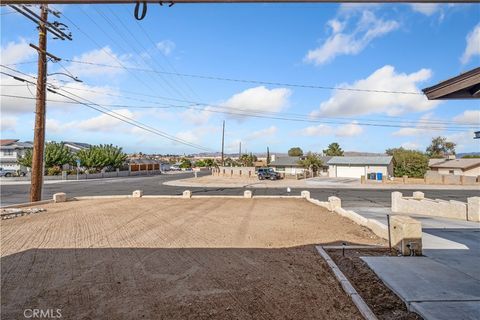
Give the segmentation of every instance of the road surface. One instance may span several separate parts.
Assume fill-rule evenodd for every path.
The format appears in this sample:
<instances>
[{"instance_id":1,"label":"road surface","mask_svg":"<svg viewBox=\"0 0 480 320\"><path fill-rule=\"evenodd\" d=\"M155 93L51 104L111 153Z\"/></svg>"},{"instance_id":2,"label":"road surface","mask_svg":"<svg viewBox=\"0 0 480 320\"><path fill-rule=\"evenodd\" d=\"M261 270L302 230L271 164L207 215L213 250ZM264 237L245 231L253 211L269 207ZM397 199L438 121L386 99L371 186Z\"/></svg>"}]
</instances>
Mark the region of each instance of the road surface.
<instances>
[{"instance_id":1,"label":"road surface","mask_svg":"<svg viewBox=\"0 0 480 320\"><path fill-rule=\"evenodd\" d=\"M138 189L142 189L146 195L181 195L186 187L169 186L163 185L163 182L185 178L192 177L193 173L182 173L180 174L169 174L153 176L136 176L119 178L73 181L69 181L49 183L44 185L43 194L43 199L51 199L53 194L59 192L66 192L68 197L100 195L127 195ZM362 207L366 206L385 207L390 206L391 190L373 189L360 189L310 188L306 187L301 189L291 189L291 195L299 195L302 190L309 190L312 197L323 201L333 195L340 197L344 207ZM1 184L1 206L28 202L30 186L27 182L23 184ZM422 190L428 198L438 198L446 200L454 200L466 202L467 197L478 196L479 190L457 190ZM242 195L245 188L197 188L187 188L195 194L214 195ZM288 195L286 188L250 188L255 195ZM400 190L405 194L410 194L416 190ZM199 173L199 176L208 174L210 173Z\"/></svg>"}]
</instances>

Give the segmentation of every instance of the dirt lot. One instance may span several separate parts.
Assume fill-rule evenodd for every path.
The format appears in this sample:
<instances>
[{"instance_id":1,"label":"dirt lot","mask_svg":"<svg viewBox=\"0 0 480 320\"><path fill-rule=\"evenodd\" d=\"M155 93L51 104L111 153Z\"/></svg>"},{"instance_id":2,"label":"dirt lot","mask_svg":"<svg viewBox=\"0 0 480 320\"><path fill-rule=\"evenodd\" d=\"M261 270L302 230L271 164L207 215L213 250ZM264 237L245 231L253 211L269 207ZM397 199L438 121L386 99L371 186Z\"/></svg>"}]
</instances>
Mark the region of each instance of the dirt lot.
<instances>
[{"instance_id":1,"label":"dirt lot","mask_svg":"<svg viewBox=\"0 0 480 320\"><path fill-rule=\"evenodd\" d=\"M144 199L96 200L44 205L48 212L1 221L1 319L21 319L25 309L61 309L62 318L69 319L339 319L361 319L360 314L346 295L314 248L313 244L346 242L362 244L384 243L367 230L347 220L303 200L284 199Z\"/></svg>"}]
</instances>

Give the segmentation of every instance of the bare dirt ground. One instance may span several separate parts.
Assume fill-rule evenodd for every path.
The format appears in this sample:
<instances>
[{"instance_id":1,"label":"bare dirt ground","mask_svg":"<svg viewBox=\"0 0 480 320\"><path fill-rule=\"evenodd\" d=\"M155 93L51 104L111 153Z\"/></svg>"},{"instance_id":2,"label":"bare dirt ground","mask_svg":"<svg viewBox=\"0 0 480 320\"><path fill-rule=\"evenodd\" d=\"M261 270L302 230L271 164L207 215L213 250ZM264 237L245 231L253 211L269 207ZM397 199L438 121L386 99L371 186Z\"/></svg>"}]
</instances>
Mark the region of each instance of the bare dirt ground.
<instances>
[{"instance_id":1,"label":"bare dirt ground","mask_svg":"<svg viewBox=\"0 0 480 320\"><path fill-rule=\"evenodd\" d=\"M71 201L66 203L44 205L48 212L1 221L1 319L22 319L25 309L60 309L63 319L361 319L360 314L331 273L327 265L315 250L313 244L337 244L344 241L360 244L378 244L383 242L367 230L342 217L300 199L141 199Z\"/></svg>"},{"instance_id":2,"label":"bare dirt ground","mask_svg":"<svg viewBox=\"0 0 480 320\"><path fill-rule=\"evenodd\" d=\"M345 250L345 256L342 255L342 250L327 250L330 256L356 289L375 314L381 320L420 320L423 318L416 313L408 311L404 302L384 284L360 257L365 256L385 256L396 255L396 252L391 253L387 249L353 249Z\"/></svg>"}]
</instances>

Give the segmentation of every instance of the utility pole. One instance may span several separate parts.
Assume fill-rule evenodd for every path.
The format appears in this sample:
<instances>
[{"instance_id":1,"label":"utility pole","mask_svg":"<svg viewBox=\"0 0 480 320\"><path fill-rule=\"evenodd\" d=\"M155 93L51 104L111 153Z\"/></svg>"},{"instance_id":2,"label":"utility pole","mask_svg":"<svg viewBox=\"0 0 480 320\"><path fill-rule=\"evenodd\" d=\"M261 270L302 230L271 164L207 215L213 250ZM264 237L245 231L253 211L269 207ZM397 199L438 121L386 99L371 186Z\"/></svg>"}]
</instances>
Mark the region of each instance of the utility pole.
<instances>
[{"instance_id":1,"label":"utility pole","mask_svg":"<svg viewBox=\"0 0 480 320\"><path fill-rule=\"evenodd\" d=\"M241 140L239 143L239 160L241 158L242 154L242 149Z\"/></svg>"},{"instance_id":2,"label":"utility pole","mask_svg":"<svg viewBox=\"0 0 480 320\"><path fill-rule=\"evenodd\" d=\"M222 138L222 144L221 161L223 167L224 165L224 143L225 127L225 120L223 121Z\"/></svg>"},{"instance_id":3,"label":"utility pole","mask_svg":"<svg viewBox=\"0 0 480 320\"><path fill-rule=\"evenodd\" d=\"M34 139L32 161L32 171L31 180L30 201L33 202L40 201L42 196L43 176L44 161L45 135L46 98L47 57L47 37L46 35L47 31L46 24L48 16L48 4L41 4L41 17L38 28L39 32L38 69L36 97Z\"/></svg>"}]
</instances>

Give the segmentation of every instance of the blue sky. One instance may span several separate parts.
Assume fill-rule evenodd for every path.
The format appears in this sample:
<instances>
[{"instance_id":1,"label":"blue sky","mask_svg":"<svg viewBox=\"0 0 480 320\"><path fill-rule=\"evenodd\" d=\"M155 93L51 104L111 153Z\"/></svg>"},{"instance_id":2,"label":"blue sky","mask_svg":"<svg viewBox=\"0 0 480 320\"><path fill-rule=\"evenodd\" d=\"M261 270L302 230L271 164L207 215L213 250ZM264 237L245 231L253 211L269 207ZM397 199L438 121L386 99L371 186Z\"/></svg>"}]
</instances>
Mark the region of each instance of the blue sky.
<instances>
[{"instance_id":1,"label":"blue sky","mask_svg":"<svg viewBox=\"0 0 480 320\"><path fill-rule=\"evenodd\" d=\"M291 145L318 152L335 140L344 150L382 152L387 148L400 146L424 150L433 136L443 135L457 143L457 152L480 151L478 140L473 140L473 128L480 127L479 101L428 101L422 94L411 94L445 79L478 66L480 61L480 5L428 5L242 4L197 5L177 4L172 7L149 5L146 18L138 23L133 17L133 5L99 6L53 6L63 12L62 22L68 24L73 35L73 41L49 40L48 51L64 59L61 63L49 63L49 73L68 71L84 81L78 84L63 76L50 76L49 81L60 92L78 100L87 99L126 117L174 137L212 151L220 150L222 120L226 121L226 150L236 153L239 141L248 152L263 152L268 145L273 152L286 152ZM47 140L116 144L131 152L164 153L190 153L203 151L190 146L174 142L78 104L62 96L49 94L47 108ZM2 6L1 13L1 54L2 64L33 76L36 70L36 53L27 45L38 41L34 23ZM33 140L34 100L1 96L2 138ZM36 89L2 75L2 94L31 98ZM147 70L280 83L268 84L214 80L141 71ZM283 84L295 84L354 89L366 89L409 93L386 93L293 87ZM68 60L90 62L98 65L82 64ZM238 112L256 116L238 116ZM2 67L3 72L16 73Z\"/></svg>"}]
</instances>

